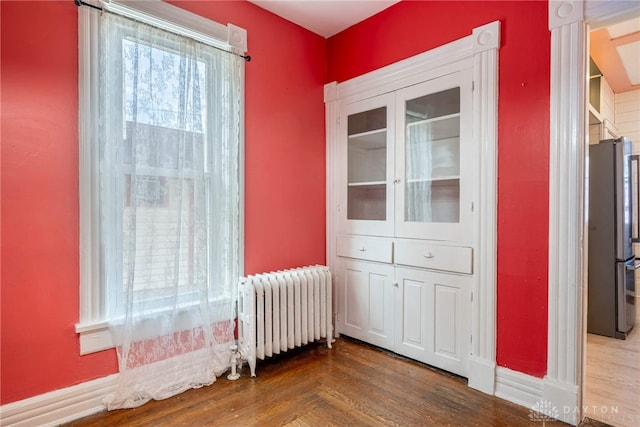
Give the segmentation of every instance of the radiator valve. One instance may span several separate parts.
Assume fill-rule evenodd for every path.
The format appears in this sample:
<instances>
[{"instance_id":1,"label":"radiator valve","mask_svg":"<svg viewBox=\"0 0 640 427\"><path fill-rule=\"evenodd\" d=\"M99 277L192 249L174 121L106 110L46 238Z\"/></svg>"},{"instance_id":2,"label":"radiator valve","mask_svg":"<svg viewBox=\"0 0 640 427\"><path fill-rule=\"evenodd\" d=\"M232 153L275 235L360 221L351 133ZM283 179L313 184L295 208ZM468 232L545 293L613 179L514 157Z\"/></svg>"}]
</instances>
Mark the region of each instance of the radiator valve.
<instances>
[{"instance_id":1,"label":"radiator valve","mask_svg":"<svg viewBox=\"0 0 640 427\"><path fill-rule=\"evenodd\" d=\"M235 345L230 346L231 354L231 372L227 377L228 380L236 380L240 378L240 374L237 371L237 365L238 357L239 357L237 349L237 345L233 344Z\"/></svg>"}]
</instances>

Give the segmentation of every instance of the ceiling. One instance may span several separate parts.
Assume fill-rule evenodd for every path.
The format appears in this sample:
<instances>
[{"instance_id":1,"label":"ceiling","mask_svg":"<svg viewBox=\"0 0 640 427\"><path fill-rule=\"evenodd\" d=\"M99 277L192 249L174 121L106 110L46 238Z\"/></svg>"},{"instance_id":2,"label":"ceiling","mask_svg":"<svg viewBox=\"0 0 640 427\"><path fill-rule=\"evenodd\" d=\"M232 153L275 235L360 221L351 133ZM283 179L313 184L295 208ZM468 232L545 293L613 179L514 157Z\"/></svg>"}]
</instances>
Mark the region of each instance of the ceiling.
<instances>
[{"instance_id":1,"label":"ceiling","mask_svg":"<svg viewBox=\"0 0 640 427\"><path fill-rule=\"evenodd\" d=\"M400 0L248 0L252 3L277 15L301 26L317 34L326 38L330 37L355 24L368 18L398 2Z\"/></svg>"},{"instance_id":2,"label":"ceiling","mask_svg":"<svg viewBox=\"0 0 640 427\"><path fill-rule=\"evenodd\" d=\"M615 93L620 93L640 89L640 16L630 20L597 30L590 33L590 55Z\"/></svg>"}]
</instances>

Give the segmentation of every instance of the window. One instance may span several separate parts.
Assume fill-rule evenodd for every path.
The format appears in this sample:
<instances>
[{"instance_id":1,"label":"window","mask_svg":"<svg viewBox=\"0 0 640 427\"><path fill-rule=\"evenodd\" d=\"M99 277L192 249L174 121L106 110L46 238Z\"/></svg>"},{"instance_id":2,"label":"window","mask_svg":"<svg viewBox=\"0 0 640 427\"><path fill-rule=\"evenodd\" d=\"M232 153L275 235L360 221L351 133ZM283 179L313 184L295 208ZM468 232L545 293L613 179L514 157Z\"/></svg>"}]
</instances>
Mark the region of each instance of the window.
<instances>
[{"instance_id":1,"label":"window","mask_svg":"<svg viewBox=\"0 0 640 427\"><path fill-rule=\"evenodd\" d=\"M233 25L223 26L159 1L120 4L112 1L108 5L110 11L101 13L85 7L79 9L80 75L80 258L81 265L80 322L75 328L80 335L81 355L114 346L109 327L125 316L139 316L201 304L204 294L208 301L235 299L235 286L242 271L242 187L243 59L238 55L245 51L246 33ZM226 39L240 40L240 45L230 46Z\"/></svg>"}]
</instances>

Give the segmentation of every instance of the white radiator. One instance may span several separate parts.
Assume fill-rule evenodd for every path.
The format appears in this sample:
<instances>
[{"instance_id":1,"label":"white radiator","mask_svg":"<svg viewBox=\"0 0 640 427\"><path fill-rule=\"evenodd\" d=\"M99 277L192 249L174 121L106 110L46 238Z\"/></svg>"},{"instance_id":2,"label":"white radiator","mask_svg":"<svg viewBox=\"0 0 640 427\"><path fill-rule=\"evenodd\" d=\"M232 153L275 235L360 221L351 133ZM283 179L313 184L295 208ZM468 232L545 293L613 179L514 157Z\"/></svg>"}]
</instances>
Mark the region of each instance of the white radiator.
<instances>
[{"instance_id":1,"label":"white radiator","mask_svg":"<svg viewBox=\"0 0 640 427\"><path fill-rule=\"evenodd\" d=\"M252 377L255 377L256 359L263 359L326 337L327 346L331 348L333 330L332 323L332 296L331 273L327 266L312 266L295 269L256 275L241 278L239 283L238 320L238 350L241 358L247 361L250 367Z\"/></svg>"}]
</instances>

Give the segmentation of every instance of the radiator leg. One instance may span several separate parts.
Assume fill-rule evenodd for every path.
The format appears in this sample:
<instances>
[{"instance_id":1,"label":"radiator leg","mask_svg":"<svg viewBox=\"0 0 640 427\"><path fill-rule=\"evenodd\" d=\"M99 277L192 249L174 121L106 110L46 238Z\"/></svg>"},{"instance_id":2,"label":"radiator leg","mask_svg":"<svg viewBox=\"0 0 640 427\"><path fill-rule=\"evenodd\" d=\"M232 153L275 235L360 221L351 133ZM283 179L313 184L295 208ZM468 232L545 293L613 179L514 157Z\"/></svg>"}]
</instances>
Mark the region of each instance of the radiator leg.
<instances>
[{"instance_id":1,"label":"radiator leg","mask_svg":"<svg viewBox=\"0 0 640 427\"><path fill-rule=\"evenodd\" d=\"M249 358L248 362L250 369L251 377L256 377L256 372L255 374L256 368L256 359L254 358Z\"/></svg>"},{"instance_id":2,"label":"radiator leg","mask_svg":"<svg viewBox=\"0 0 640 427\"><path fill-rule=\"evenodd\" d=\"M236 380L240 378L240 374L237 371L238 358L237 345L232 345L230 348L232 353L231 354L231 372L227 377L228 380Z\"/></svg>"}]
</instances>

